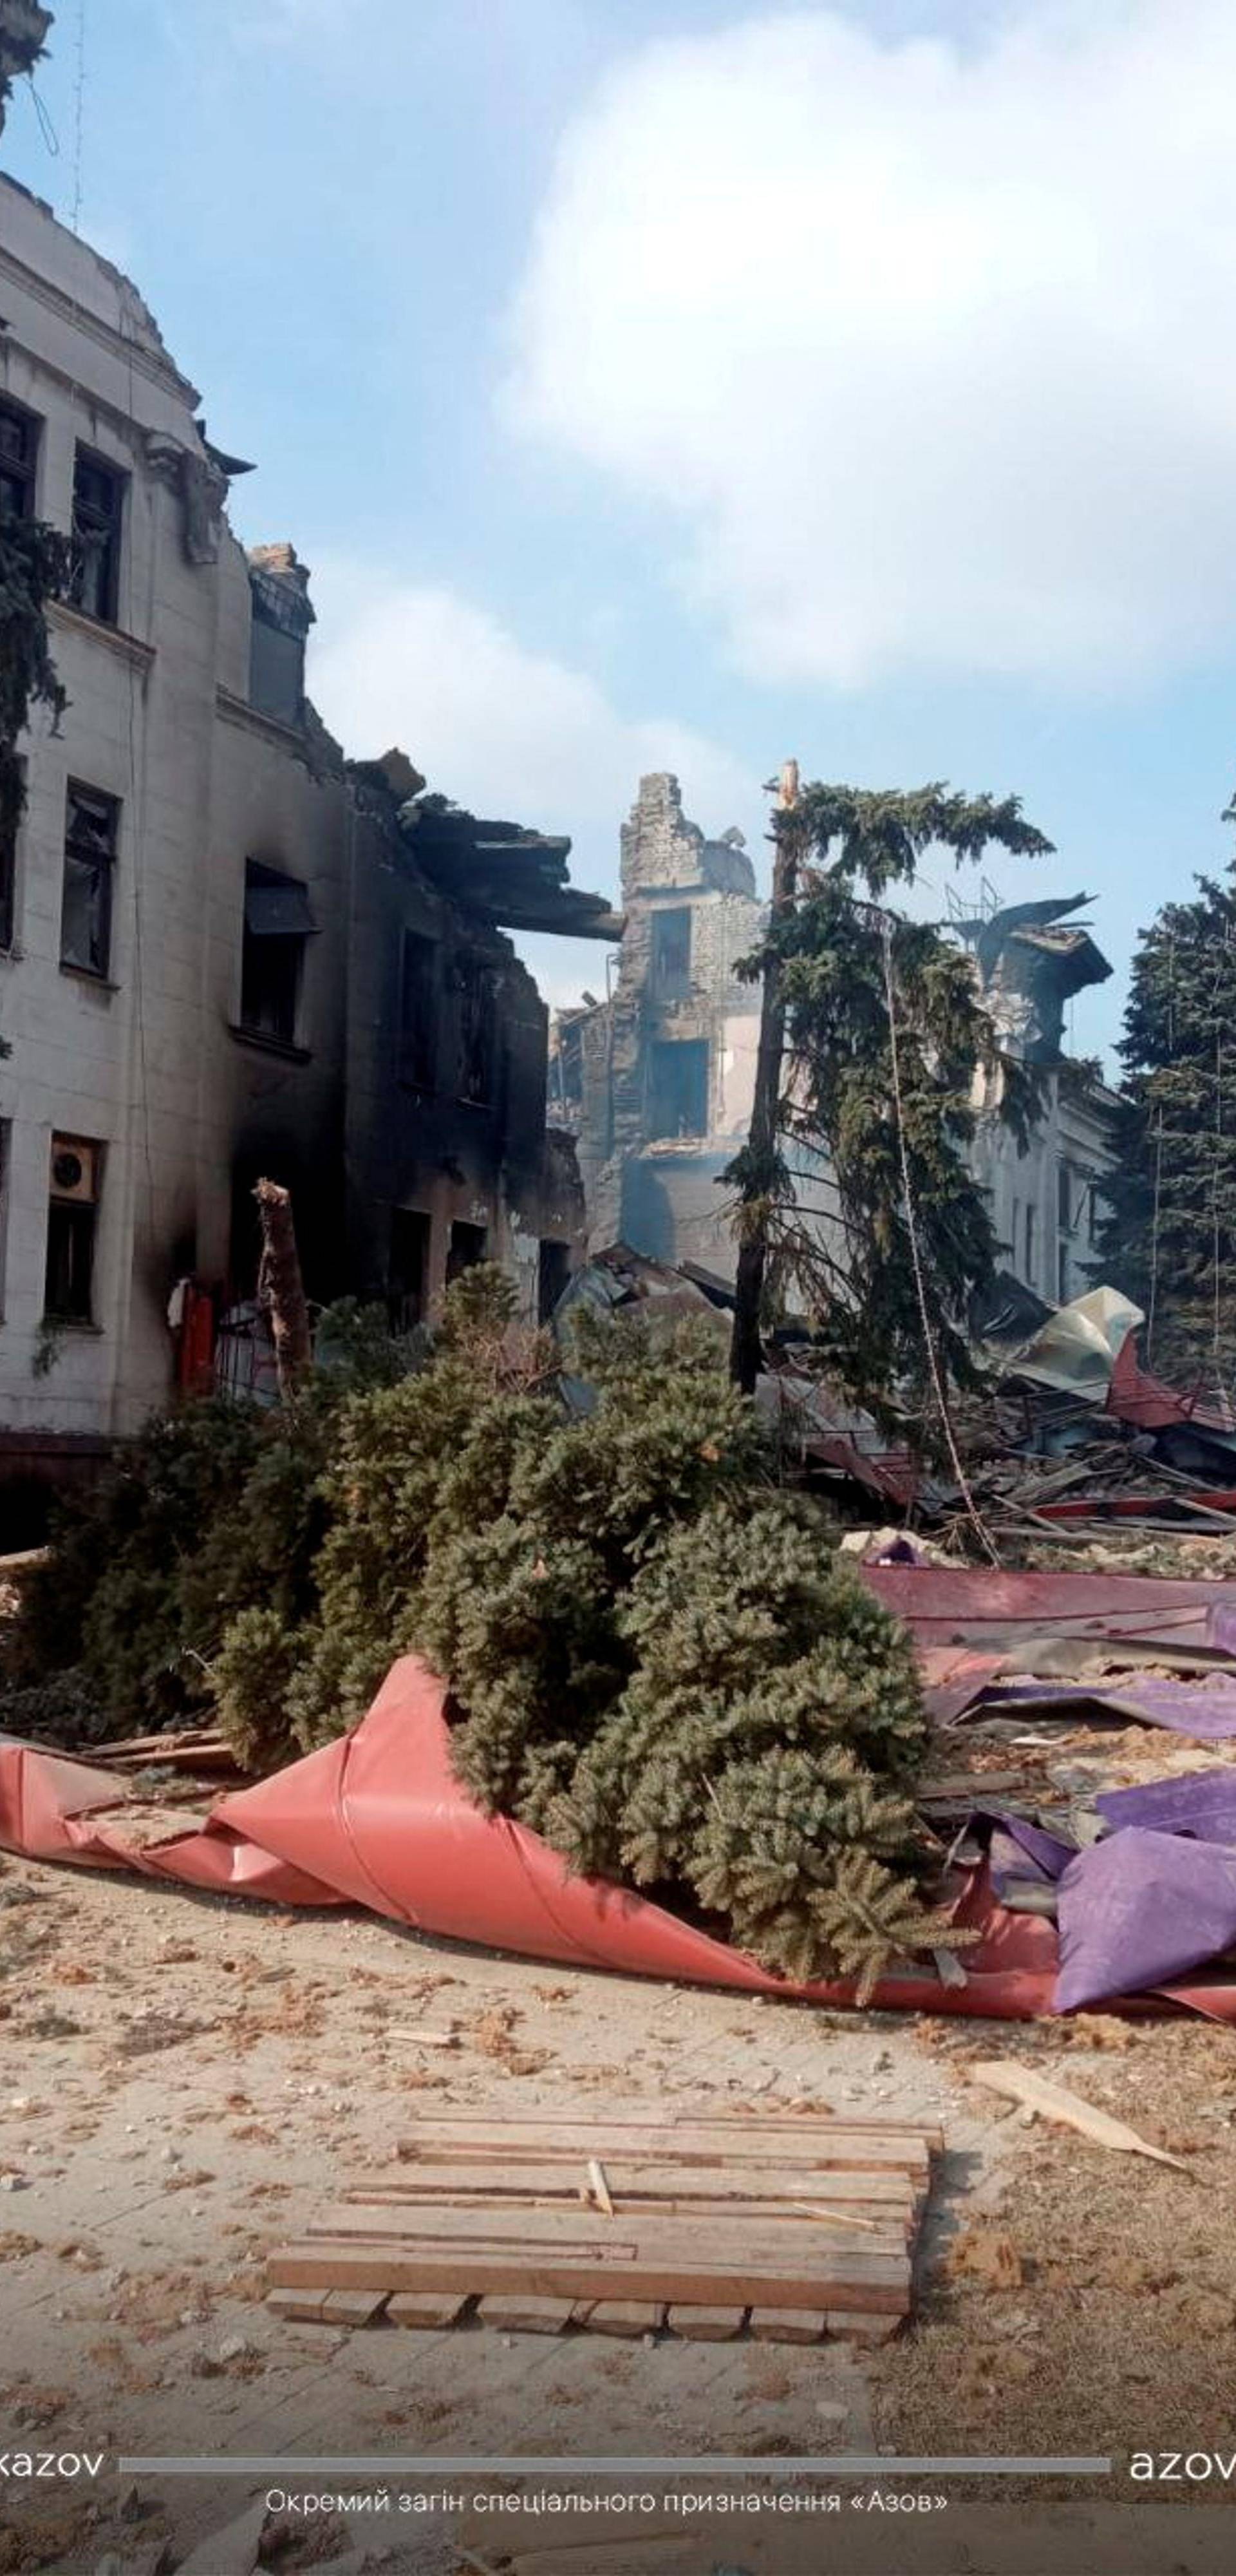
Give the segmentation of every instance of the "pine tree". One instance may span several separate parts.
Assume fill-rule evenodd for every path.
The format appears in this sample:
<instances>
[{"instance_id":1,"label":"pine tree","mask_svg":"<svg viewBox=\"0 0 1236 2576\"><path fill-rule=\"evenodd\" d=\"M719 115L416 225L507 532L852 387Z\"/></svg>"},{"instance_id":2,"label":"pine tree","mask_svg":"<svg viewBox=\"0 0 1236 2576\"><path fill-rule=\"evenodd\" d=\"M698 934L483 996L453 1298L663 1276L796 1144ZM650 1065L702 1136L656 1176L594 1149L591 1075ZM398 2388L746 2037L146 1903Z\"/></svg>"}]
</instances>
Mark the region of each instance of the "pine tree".
<instances>
[{"instance_id":1,"label":"pine tree","mask_svg":"<svg viewBox=\"0 0 1236 2576\"><path fill-rule=\"evenodd\" d=\"M978 1121L976 1082L1012 1130L1024 1137L1040 1103L1036 1077L1004 1053L965 954L935 926L909 920L888 901L890 890L913 879L921 853L936 843L972 863L993 843L1020 855L1048 852L1052 845L1022 816L1018 799L963 798L936 784L910 794L811 784L775 814L776 837L794 844L789 895L747 971L753 978L773 973L788 1040L777 1137L771 1149L753 1142L726 1175L740 1189L739 1232L763 1241L762 1292L770 1315L795 1302L818 1328L829 1374L880 1413L901 1381L916 1386L929 1413L923 1307L927 1308L935 1358L944 1374L964 1384L973 1379L966 1327L970 1296L992 1279L997 1247L990 1212L966 1160ZM735 1349L748 1339L741 1314L736 1320Z\"/></svg>"},{"instance_id":2,"label":"pine tree","mask_svg":"<svg viewBox=\"0 0 1236 2576\"><path fill-rule=\"evenodd\" d=\"M1155 1366L1182 1381L1229 1388L1236 1356L1236 860L1223 880L1199 876L1194 900L1167 903L1139 938L1120 1046L1125 1078L1116 1135L1117 1169L1101 1186L1106 1212L1098 1233L1096 1275L1123 1289L1147 1314L1145 1350Z\"/></svg>"}]
</instances>

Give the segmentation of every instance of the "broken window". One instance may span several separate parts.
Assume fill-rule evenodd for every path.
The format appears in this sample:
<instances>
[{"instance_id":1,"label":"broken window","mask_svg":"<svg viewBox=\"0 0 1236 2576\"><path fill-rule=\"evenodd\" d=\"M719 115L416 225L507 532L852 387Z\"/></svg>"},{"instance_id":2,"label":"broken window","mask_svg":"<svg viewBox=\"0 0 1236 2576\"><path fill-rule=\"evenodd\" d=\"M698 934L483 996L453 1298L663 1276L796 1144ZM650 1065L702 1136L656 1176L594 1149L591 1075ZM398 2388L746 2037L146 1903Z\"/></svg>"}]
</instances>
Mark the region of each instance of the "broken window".
<instances>
[{"instance_id":1,"label":"broken window","mask_svg":"<svg viewBox=\"0 0 1236 2576\"><path fill-rule=\"evenodd\" d=\"M398 1047L398 1080L404 1085L429 1090L435 1089L437 1041L437 979L436 942L424 935L405 928L402 939Z\"/></svg>"},{"instance_id":2,"label":"broken window","mask_svg":"<svg viewBox=\"0 0 1236 2576\"><path fill-rule=\"evenodd\" d=\"M427 1212L397 1207L391 1211L388 1269L388 1301L391 1329L397 1333L408 1333L423 1319L426 1312L432 1221Z\"/></svg>"},{"instance_id":3,"label":"broken window","mask_svg":"<svg viewBox=\"0 0 1236 2576\"><path fill-rule=\"evenodd\" d=\"M570 1278L570 1245L562 1240L543 1239L539 1243L538 1262L538 1322L540 1326L548 1325Z\"/></svg>"},{"instance_id":4,"label":"broken window","mask_svg":"<svg viewBox=\"0 0 1236 2576\"><path fill-rule=\"evenodd\" d=\"M308 937L316 931L305 884L252 860L246 863L240 1023L243 1030L289 1045L296 1044L304 955Z\"/></svg>"},{"instance_id":5,"label":"broken window","mask_svg":"<svg viewBox=\"0 0 1236 2576\"><path fill-rule=\"evenodd\" d=\"M103 623L116 624L118 615L120 556L125 477L122 472L79 445L75 455L73 490L71 562L69 592L71 603Z\"/></svg>"},{"instance_id":6,"label":"broken window","mask_svg":"<svg viewBox=\"0 0 1236 2576\"><path fill-rule=\"evenodd\" d=\"M487 1251L487 1227L457 1220L451 1227L446 1273L446 1279L448 1286L465 1271L485 1260Z\"/></svg>"},{"instance_id":7,"label":"broken window","mask_svg":"<svg viewBox=\"0 0 1236 2576\"><path fill-rule=\"evenodd\" d=\"M33 517L35 508L35 485L40 423L34 415L6 401L0 404L0 513L23 519Z\"/></svg>"},{"instance_id":8,"label":"broken window","mask_svg":"<svg viewBox=\"0 0 1236 2576\"><path fill-rule=\"evenodd\" d=\"M709 1051L707 1039L654 1042L650 1050L650 1089L649 1132L653 1139L698 1136L708 1133Z\"/></svg>"},{"instance_id":9,"label":"broken window","mask_svg":"<svg viewBox=\"0 0 1236 2576\"><path fill-rule=\"evenodd\" d=\"M493 1099L496 1060L494 974L477 956L464 956L457 960L455 981L459 997L459 1098L474 1105L490 1105Z\"/></svg>"},{"instance_id":10,"label":"broken window","mask_svg":"<svg viewBox=\"0 0 1236 2576\"><path fill-rule=\"evenodd\" d=\"M689 906L654 912L652 918L651 968L654 991L663 997L683 996L690 988L692 920Z\"/></svg>"},{"instance_id":11,"label":"broken window","mask_svg":"<svg viewBox=\"0 0 1236 2576\"><path fill-rule=\"evenodd\" d=\"M99 1142L53 1134L51 1146L44 1312L49 1321L89 1324L93 1319L93 1282L103 1149Z\"/></svg>"},{"instance_id":12,"label":"broken window","mask_svg":"<svg viewBox=\"0 0 1236 2576\"><path fill-rule=\"evenodd\" d=\"M113 900L113 878L116 855L119 805L115 797L71 781L67 789L60 956L61 966L104 979L109 973Z\"/></svg>"}]
</instances>

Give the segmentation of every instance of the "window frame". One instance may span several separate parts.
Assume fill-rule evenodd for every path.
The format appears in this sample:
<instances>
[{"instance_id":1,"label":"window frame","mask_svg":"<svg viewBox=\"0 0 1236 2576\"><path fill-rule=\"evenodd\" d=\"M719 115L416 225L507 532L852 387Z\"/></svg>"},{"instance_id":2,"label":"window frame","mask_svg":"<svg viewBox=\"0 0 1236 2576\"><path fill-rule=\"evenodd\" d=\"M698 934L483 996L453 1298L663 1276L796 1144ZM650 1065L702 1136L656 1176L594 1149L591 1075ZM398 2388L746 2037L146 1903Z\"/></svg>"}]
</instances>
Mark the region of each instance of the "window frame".
<instances>
[{"instance_id":1,"label":"window frame","mask_svg":"<svg viewBox=\"0 0 1236 2576\"><path fill-rule=\"evenodd\" d=\"M298 1053L303 1052L302 1037L306 953L309 939L314 934L307 881L249 857L245 863L242 918L239 1013L236 1026L240 1035L250 1040ZM308 924L304 929L283 933L258 933L248 925L248 897L252 888L290 888L304 897ZM261 957L268 964L286 961L291 967L291 1005L287 1027L272 1026L251 1015L246 1005L252 997L251 969Z\"/></svg>"},{"instance_id":2,"label":"window frame","mask_svg":"<svg viewBox=\"0 0 1236 2576\"><path fill-rule=\"evenodd\" d=\"M101 1140L84 1138L54 1131L49 1139L47 1216L44 1269L43 1322L59 1328L97 1330L95 1295L105 1147ZM94 1176L89 1196L56 1188L55 1170L58 1153L79 1153L89 1156ZM76 1302L53 1303L53 1275L62 1266L56 1248L62 1240L66 1248L69 1272L84 1259L84 1287ZM84 1253L74 1250L84 1244Z\"/></svg>"},{"instance_id":3,"label":"window frame","mask_svg":"<svg viewBox=\"0 0 1236 2576\"><path fill-rule=\"evenodd\" d=\"M11 481L22 486L23 498L21 506L10 514L23 521L33 518L37 511L37 484L44 423L42 417L6 394L0 395L0 424L8 418L30 442L29 456L14 460L0 450L0 483Z\"/></svg>"},{"instance_id":4,"label":"window frame","mask_svg":"<svg viewBox=\"0 0 1236 2576\"><path fill-rule=\"evenodd\" d=\"M59 960L61 972L82 975L105 985L110 979L113 941L115 872L118 865L121 803L117 796L72 777L66 783L61 879L61 910ZM65 954L67 900L70 864L95 870L99 879L96 890L100 919L99 962L85 961ZM70 820L74 801L91 801L106 810L104 818L110 830L110 845L105 851L75 833Z\"/></svg>"},{"instance_id":5,"label":"window frame","mask_svg":"<svg viewBox=\"0 0 1236 2576\"><path fill-rule=\"evenodd\" d=\"M68 585L68 601L79 613L102 625L115 626L119 623L120 574L129 477L124 468L83 441L77 441L74 450L71 521L71 566ZM104 575L99 594L102 604L88 605L81 595L84 586L89 532L83 526L83 511L94 512L95 504L83 504L78 481L83 470L103 476L111 486L115 508L99 516L103 541Z\"/></svg>"}]
</instances>

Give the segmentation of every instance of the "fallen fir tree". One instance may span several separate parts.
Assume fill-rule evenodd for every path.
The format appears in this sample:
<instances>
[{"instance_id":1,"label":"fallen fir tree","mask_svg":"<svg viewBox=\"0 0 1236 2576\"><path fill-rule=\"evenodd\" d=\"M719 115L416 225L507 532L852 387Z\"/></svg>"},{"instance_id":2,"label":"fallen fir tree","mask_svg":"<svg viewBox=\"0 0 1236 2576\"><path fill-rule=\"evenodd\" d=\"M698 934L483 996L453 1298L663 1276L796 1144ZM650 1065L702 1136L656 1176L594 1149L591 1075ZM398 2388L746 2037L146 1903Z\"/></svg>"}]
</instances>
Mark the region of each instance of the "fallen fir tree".
<instances>
[{"instance_id":1,"label":"fallen fir tree","mask_svg":"<svg viewBox=\"0 0 1236 2576\"><path fill-rule=\"evenodd\" d=\"M641 1327L582 1319L569 1365L592 1391L589 1411L568 1411L552 1346L512 1338L512 1289L497 1271L476 1269L455 1285L430 1363L390 1384L353 1389L329 1404L329 1460L311 1486L321 1541L305 1563L306 1480L287 1471L284 1413L247 1428L254 1451L220 1529L198 1535L216 1570L259 1521L267 1588L227 1605L216 1644L198 1668L241 1758L262 1769L330 1739L362 1714L395 1655L416 1650L449 1680L455 1768L479 1806L534 1826L576 1870L630 1882L701 1919L766 1965L797 1978L840 1972L868 1986L892 1958L949 1938L918 1892L926 1855L910 1796L926 1730L911 1644L832 1547L820 1507L778 1485L778 1460L750 1402L729 1383L708 1330L682 1323L658 1340ZM139 1572L112 1557L98 1584L142 1618ZM180 1580L201 1603L201 1566L182 1528ZM284 1508L296 1578L271 1583ZM97 1596L83 1615L87 1642L108 1631ZM124 1646L129 1670L141 1668L140 1643L131 1625ZM175 1422L202 1437L205 1417L191 1408ZM307 1388L293 1404L324 1403Z\"/></svg>"}]
</instances>

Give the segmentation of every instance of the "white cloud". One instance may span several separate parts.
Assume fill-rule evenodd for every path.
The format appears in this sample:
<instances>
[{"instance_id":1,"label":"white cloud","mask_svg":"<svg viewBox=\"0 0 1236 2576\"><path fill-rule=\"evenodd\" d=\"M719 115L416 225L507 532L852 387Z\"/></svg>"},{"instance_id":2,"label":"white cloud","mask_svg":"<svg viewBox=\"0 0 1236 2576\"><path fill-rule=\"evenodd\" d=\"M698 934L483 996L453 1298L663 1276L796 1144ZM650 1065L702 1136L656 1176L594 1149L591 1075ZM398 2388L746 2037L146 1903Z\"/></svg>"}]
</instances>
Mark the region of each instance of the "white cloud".
<instances>
[{"instance_id":1,"label":"white cloud","mask_svg":"<svg viewBox=\"0 0 1236 2576\"><path fill-rule=\"evenodd\" d=\"M354 757L374 756L398 743L435 788L471 809L572 835L572 881L616 896L619 827L633 801L641 774L668 768L680 776L687 812L713 833L736 821L753 837L763 828L759 783L723 748L672 718L624 716L590 676L524 646L491 614L444 589L397 585L363 566L318 560L312 588L319 618L309 672L310 691L326 723ZM594 942L524 941L543 990L554 1000L569 998L604 974L602 953Z\"/></svg>"},{"instance_id":2,"label":"white cloud","mask_svg":"<svg viewBox=\"0 0 1236 2576\"><path fill-rule=\"evenodd\" d=\"M1111 684L1189 661L1236 625L1236 336L1230 327L1236 226L1236 13L1229 0L1033 0L1027 11L963 49L941 39L890 44L822 10L761 18L700 39L655 43L613 71L566 135L516 307L509 406L518 422L683 515L685 579L699 608L720 621L733 660L761 679L861 684L897 666Z\"/></svg>"}]
</instances>

